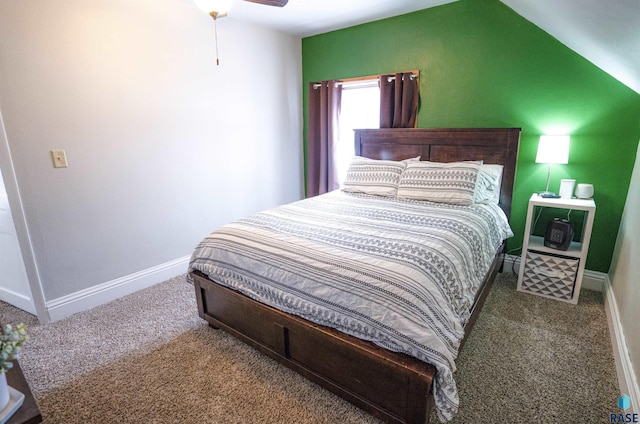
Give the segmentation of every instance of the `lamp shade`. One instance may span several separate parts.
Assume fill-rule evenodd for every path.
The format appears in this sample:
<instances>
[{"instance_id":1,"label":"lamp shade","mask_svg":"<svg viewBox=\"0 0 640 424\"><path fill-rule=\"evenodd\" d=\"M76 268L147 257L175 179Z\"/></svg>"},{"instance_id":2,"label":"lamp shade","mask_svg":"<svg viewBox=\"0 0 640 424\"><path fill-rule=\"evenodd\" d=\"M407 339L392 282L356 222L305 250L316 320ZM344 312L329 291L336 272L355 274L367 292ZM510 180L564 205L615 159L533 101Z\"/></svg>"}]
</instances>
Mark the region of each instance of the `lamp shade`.
<instances>
[{"instance_id":1,"label":"lamp shade","mask_svg":"<svg viewBox=\"0 0 640 424\"><path fill-rule=\"evenodd\" d=\"M230 10L232 6L232 0L195 0L195 4L202 10L206 13L215 12L222 16L226 15Z\"/></svg>"},{"instance_id":2,"label":"lamp shade","mask_svg":"<svg viewBox=\"0 0 640 424\"><path fill-rule=\"evenodd\" d=\"M560 136L542 135L540 137L535 163L560 164L567 164L569 155L569 146L570 138L568 135Z\"/></svg>"}]
</instances>

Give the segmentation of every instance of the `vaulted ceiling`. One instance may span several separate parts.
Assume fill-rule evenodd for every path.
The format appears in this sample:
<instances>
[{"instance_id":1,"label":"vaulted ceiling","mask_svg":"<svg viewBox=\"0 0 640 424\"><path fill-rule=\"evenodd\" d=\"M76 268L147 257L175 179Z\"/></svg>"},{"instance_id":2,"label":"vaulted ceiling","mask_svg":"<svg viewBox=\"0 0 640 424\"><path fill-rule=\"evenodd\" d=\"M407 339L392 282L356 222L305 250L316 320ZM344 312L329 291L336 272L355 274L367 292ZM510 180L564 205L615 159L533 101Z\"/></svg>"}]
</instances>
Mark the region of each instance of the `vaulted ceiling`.
<instances>
[{"instance_id":1,"label":"vaulted ceiling","mask_svg":"<svg viewBox=\"0 0 640 424\"><path fill-rule=\"evenodd\" d=\"M640 94L640 0L500 0L505 4L579 54Z\"/></svg>"},{"instance_id":2,"label":"vaulted ceiling","mask_svg":"<svg viewBox=\"0 0 640 424\"><path fill-rule=\"evenodd\" d=\"M640 0L500 0L506 5L638 93L640 92ZM304 37L453 2L454 0L292 0L283 8L267 6L236 0L229 18L253 22Z\"/></svg>"}]
</instances>

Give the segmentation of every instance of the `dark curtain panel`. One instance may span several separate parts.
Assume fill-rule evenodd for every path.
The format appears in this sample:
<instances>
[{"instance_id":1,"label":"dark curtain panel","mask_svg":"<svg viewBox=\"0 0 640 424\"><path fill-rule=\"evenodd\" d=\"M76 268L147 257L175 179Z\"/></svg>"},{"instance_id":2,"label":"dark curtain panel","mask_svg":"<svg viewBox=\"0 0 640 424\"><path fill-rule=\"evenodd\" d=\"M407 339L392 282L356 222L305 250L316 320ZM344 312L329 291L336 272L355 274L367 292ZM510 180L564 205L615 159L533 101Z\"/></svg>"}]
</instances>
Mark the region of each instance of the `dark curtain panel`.
<instances>
[{"instance_id":1,"label":"dark curtain panel","mask_svg":"<svg viewBox=\"0 0 640 424\"><path fill-rule=\"evenodd\" d=\"M307 148L307 171L306 196L310 197L325 193L339 188L338 177L334 157L335 146L337 145L339 134L339 121L342 87L332 80L319 83L309 83L309 94Z\"/></svg>"},{"instance_id":2,"label":"dark curtain panel","mask_svg":"<svg viewBox=\"0 0 640 424\"><path fill-rule=\"evenodd\" d=\"M410 73L397 73L397 74L380 75L380 94L381 98L380 109L380 128L414 128L416 124L419 91L417 78L412 78ZM391 81L388 80L394 77Z\"/></svg>"}]
</instances>

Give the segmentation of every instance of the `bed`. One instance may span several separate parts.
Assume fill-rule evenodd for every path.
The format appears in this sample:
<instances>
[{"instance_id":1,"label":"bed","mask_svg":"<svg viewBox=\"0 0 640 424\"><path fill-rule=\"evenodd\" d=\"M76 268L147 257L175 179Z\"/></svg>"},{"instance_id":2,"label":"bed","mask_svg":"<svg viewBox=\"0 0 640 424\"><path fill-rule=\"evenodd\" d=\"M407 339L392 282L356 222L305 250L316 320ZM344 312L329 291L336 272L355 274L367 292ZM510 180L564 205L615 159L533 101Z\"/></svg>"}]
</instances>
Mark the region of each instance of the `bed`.
<instances>
[{"instance_id":1,"label":"bed","mask_svg":"<svg viewBox=\"0 0 640 424\"><path fill-rule=\"evenodd\" d=\"M457 393L450 386L455 365L451 363L472 328L499 268L506 230L491 250L476 248L471 253L457 253L457 248L435 261L448 271L449 257L460 256L458 261L465 263L460 280L473 280L473 284L444 286L434 283L435 289L422 292L422 270L416 270L414 258L430 255L431 235L422 232L423 208L432 208L430 221L443 222L444 207L410 199L398 200L367 194L337 191L262 213L225 227L204 239L192 256L189 275L195 286L199 314L211 327L224 330L290 368L386 422L395 423L426 423L435 403L440 420L449 420L457 408ZM356 155L376 160L390 161L417 160L435 162L482 161L486 164L498 164L504 167L495 206L473 206L475 215L483 216L478 226L501 227L489 212L503 214L505 221L510 214L520 129L397 129L357 130L355 136ZM424 321L451 321L450 327L435 326L432 330L408 329L413 336L407 337L385 322L379 328L368 325L380 317L379 306L385 302L393 303L393 310L380 313L402 327L411 325L416 314L425 315ZM384 281L385 287L373 289L383 294L366 305L357 304L350 296L375 281ZM396 266L405 267L406 275L387 274L388 265L381 262L383 250ZM402 249L410 250L411 261L397 259L403 252L388 247L396 236L402 237ZM380 216L393 217L389 235L380 233L375 220ZM394 290L411 291L411 300L398 299ZM329 291L328 300L316 301L320 292ZM299 278L294 288L279 282ZM341 221L347 221L354 225L338 232ZM459 229L464 223L452 221L448 226ZM399 311L408 304L407 320ZM466 214L468 208L452 206ZM433 347L424 340L445 346ZM238 244L237 239L246 239L246 244ZM309 226L301 227L301 221L308 221ZM266 259L280 261L275 266ZM206 257L214 251L215 260ZM262 286L267 279L273 286ZM426 307L415 307L424 300ZM448 318L450 309L456 319ZM457 219L466 221L470 215Z\"/></svg>"}]
</instances>

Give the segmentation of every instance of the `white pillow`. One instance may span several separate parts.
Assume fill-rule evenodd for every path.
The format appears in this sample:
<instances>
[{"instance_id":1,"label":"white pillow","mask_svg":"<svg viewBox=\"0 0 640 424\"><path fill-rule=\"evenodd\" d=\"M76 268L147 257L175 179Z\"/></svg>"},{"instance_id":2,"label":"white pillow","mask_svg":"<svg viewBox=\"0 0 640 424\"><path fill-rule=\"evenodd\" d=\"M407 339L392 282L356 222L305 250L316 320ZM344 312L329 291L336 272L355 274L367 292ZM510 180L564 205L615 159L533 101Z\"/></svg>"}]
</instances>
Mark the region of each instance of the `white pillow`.
<instances>
[{"instance_id":1,"label":"white pillow","mask_svg":"<svg viewBox=\"0 0 640 424\"><path fill-rule=\"evenodd\" d=\"M473 205L477 179L482 162L459 162L443 163L423 161L424 162L409 162L400 179L397 196L403 198L422 200L460 205Z\"/></svg>"},{"instance_id":2,"label":"white pillow","mask_svg":"<svg viewBox=\"0 0 640 424\"><path fill-rule=\"evenodd\" d=\"M475 194L474 195L474 203L482 203L486 204L491 203L498 204L500 199L500 193L503 169L504 169L503 165L491 164L483 164L480 168L477 181Z\"/></svg>"},{"instance_id":3,"label":"white pillow","mask_svg":"<svg viewBox=\"0 0 640 424\"><path fill-rule=\"evenodd\" d=\"M400 176L406 167L406 163L404 162L381 160L375 160L356 156L352 159L343 184L342 191L349 192L363 193L384 196L396 196Z\"/></svg>"}]
</instances>

